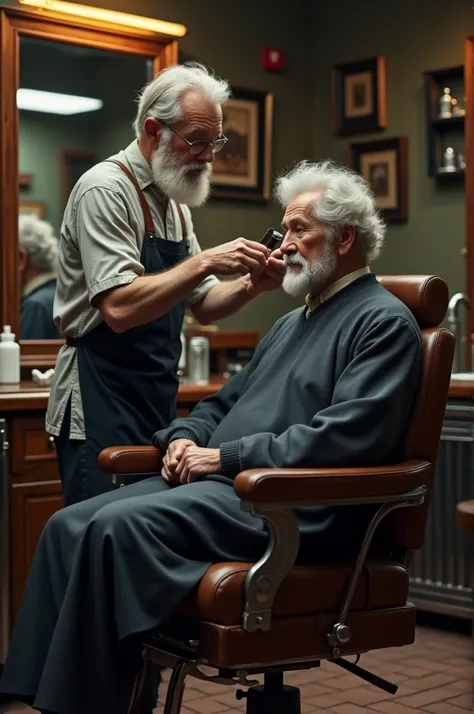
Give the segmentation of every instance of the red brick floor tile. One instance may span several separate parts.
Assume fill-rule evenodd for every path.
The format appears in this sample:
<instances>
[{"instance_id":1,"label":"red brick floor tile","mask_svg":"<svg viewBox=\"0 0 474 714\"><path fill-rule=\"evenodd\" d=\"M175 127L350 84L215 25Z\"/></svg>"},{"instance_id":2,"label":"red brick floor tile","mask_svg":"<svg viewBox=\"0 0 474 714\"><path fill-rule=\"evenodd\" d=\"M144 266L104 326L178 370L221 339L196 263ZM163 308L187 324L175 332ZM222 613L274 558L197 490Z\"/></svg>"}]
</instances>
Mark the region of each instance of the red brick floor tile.
<instances>
[{"instance_id":1,"label":"red brick floor tile","mask_svg":"<svg viewBox=\"0 0 474 714\"><path fill-rule=\"evenodd\" d=\"M447 702L443 701L444 702L439 702L429 705L427 705L424 709L431 714L463 714L468 710L462 709Z\"/></svg>"},{"instance_id":2,"label":"red brick floor tile","mask_svg":"<svg viewBox=\"0 0 474 714\"><path fill-rule=\"evenodd\" d=\"M456 697L447 699L447 703L465 710L470 712L471 714L474 710L474 694L469 693Z\"/></svg>"}]
</instances>

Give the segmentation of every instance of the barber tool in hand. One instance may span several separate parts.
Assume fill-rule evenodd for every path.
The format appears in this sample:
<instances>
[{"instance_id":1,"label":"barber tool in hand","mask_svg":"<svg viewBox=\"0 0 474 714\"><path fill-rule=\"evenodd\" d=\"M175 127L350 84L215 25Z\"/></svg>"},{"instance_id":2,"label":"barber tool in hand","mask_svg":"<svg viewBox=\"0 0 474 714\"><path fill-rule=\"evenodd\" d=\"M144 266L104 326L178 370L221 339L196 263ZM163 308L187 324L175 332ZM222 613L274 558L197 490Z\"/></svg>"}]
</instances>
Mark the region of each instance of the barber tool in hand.
<instances>
[{"instance_id":1,"label":"barber tool in hand","mask_svg":"<svg viewBox=\"0 0 474 714\"><path fill-rule=\"evenodd\" d=\"M271 251L265 246L258 242L240 237L232 241L207 250L201 254L204 260L208 261L210 272L222 275L232 275L238 273L243 275L253 272L259 272L264 270L266 265L266 261Z\"/></svg>"},{"instance_id":2,"label":"barber tool in hand","mask_svg":"<svg viewBox=\"0 0 474 714\"><path fill-rule=\"evenodd\" d=\"M268 228L260 242L260 243L268 248L272 252L277 248L279 248L284 236L280 233L274 229L270 227Z\"/></svg>"}]
</instances>

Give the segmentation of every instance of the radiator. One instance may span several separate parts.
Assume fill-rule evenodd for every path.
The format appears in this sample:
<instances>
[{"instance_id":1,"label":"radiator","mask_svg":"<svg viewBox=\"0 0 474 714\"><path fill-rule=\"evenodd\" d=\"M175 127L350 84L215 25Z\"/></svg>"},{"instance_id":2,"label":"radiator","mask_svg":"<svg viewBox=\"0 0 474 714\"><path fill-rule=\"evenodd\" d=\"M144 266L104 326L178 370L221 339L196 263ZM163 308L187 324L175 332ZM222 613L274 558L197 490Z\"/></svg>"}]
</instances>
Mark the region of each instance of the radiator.
<instances>
[{"instance_id":1,"label":"radiator","mask_svg":"<svg viewBox=\"0 0 474 714\"><path fill-rule=\"evenodd\" d=\"M10 549L9 544L10 540L9 515L9 497L7 457L8 453L8 444L6 432L6 423L4 419L0 419L0 664L4 664L8 648L10 631Z\"/></svg>"},{"instance_id":2,"label":"radiator","mask_svg":"<svg viewBox=\"0 0 474 714\"><path fill-rule=\"evenodd\" d=\"M471 564L472 543L466 534L459 532L456 526L456 505L459 501L474 497L474 407L464 403L448 403L446 410L438 456L434 490L430 508L425 541L422 549L414 553L410 574L410 598L420 610L469 617L474 616L474 571Z\"/></svg>"}]
</instances>

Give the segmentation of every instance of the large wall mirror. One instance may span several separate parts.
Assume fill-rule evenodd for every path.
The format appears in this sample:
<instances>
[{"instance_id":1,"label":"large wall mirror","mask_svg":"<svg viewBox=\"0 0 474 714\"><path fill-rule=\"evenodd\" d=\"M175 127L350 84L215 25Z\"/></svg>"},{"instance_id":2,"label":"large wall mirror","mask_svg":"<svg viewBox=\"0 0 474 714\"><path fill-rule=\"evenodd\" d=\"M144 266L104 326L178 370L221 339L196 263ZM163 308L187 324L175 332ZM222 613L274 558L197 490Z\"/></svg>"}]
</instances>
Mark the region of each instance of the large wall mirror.
<instances>
[{"instance_id":1,"label":"large wall mirror","mask_svg":"<svg viewBox=\"0 0 474 714\"><path fill-rule=\"evenodd\" d=\"M1 154L1 304L2 324L10 324L20 340L23 368L53 366L62 341L49 314L44 308L54 293L56 264L55 238L59 239L63 213L70 191L81 174L98 161L105 159L128 145L134 138L132 125L138 92L161 68L177 60L177 41L171 37L138 35L110 26L91 26L44 12L40 13L5 7L0 9L1 56L0 81L2 112L0 148ZM42 303L41 318L32 319L36 312L30 308L36 300ZM42 237L39 248L33 234L39 231Z\"/></svg>"}]
</instances>

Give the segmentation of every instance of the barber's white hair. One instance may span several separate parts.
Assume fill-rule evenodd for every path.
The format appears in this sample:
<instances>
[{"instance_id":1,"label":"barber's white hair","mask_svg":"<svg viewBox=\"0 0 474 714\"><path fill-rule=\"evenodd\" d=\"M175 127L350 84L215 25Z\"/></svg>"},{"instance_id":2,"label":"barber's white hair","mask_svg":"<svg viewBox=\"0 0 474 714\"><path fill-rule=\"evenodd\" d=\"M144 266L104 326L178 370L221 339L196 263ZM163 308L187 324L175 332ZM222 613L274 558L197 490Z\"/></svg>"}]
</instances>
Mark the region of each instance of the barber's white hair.
<instances>
[{"instance_id":1,"label":"barber's white hair","mask_svg":"<svg viewBox=\"0 0 474 714\"><path fill-rule=\"evenodd\" d=\"M30 266L44 272L55 272L57 267L58 253L58 241L54 234L52 226L45 221L41 220L33 215L25 214L19 216L19 245L28 253Z\"/></svg>"},{"instance_id":2,"label":"barber's white hair","mask_svg":"<svg viewBox=\"0 0 474 714\"><path fill-rule=\"evenodd\" d=\"M369 185L359 174L347 167L328 160L319 162L301 161L286 174L278 178L275 187L275 195L285 209L292 200L304 193L320 189L323 195L314 203L314 215L328 230L329 235L340 234L344 226L354 226L362 255L368 264L380 255L384 245L386 227L375 204L375 198Z\"/></svg>"},{"instance_id":3,"label":"barber's white hair","mask_svg":"<svg viewBox=\"0 0 474 714\"><path fill-rule=\"evenodd\" d=\"M181 95L188 90L195 89L201 90L206 98L215 105L224 105L232 92L227 81L217 77L207 68L200 63L189 62L181 65L172 65L161 71L143 90L139 98L137 115L134 124L135 134L138 139L144 132L144 122L149 117L162 120L167 123L171 124L182 118L181 111Z\"/></svg>"}]
</instances>

